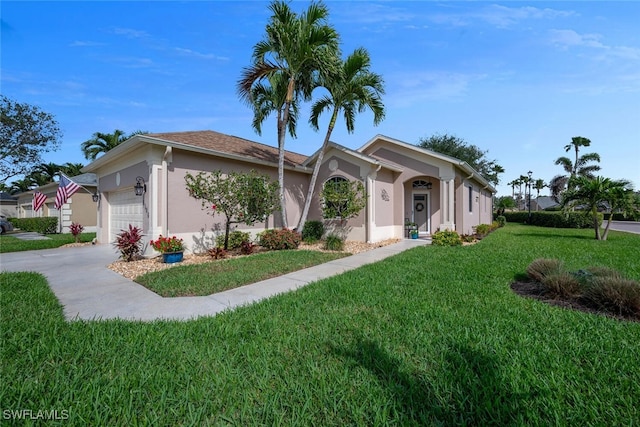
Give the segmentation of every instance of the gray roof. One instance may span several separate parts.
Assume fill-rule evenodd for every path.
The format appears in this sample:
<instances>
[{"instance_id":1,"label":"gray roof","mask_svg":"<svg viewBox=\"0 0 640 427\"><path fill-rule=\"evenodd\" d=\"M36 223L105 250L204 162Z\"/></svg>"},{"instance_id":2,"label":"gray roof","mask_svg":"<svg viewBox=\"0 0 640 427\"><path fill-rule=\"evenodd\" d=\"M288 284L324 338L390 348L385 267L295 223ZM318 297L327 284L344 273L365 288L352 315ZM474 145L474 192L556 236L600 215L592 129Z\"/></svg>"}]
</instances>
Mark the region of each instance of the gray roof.
<instances>
[{"instance_id":1,"label":"gray roof","mask_svg":"<svg viewBox=\"0 0 640 427\"><path fill-rule=\"evenodd\" d=\"M17 198L10 195L9 193L5 192L0 192L0 200L3 201L16 201L17 199Z\"/></svg>"},{"instance_id":2,"label":"gray roof","mask_svg":"<svg viewBox=\"0 0 640 427\"><path fill-rule=\"evenodd\" d=\"M97 186L97 177L95 173L85 173L83 174L71 177L67 177L71 180L77 184L85 186Z\"/></svg>"}]
</instances>

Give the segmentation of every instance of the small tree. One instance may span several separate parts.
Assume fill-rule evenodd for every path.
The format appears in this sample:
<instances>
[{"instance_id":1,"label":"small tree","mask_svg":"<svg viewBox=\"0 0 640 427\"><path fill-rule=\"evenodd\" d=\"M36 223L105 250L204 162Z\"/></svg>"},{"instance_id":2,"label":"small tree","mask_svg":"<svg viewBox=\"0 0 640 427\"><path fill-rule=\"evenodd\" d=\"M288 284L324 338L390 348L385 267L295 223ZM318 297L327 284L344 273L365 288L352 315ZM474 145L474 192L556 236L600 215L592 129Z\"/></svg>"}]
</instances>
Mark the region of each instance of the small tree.
<instances>
[{"instance_id":1,"label":"small tree","mask_svg":"<svg viewBox=\"0 0 640 427\"><path fill-rule=\"evenodd\" d=\"M41 110L37 107L24 103L19 103L4 96L0 96L0 183L14 176L27 174L35 166L42 163L41 153L58 150L62 133L57 122L52 115Z\"/></svg>"},{"instance_id":2,"label":"small tree","mask_svg":"<svg viewBox=\"0 0 640 427\"><path fill-rule=\"evenodd\" d=\"M363 210L366 205L367 195L363 184L359 181L336 180L326 182L323 188L322 193L323 206L322 210L324 219L339 219L342 228L347 220L355 217Z\"/></svg>"},{"instance_id":3,"label":"small tree","mask_svg":"<svg viewBox=\"0 0 640 427\"><path fill-rule=\"evenodd\" d=\"M203 209L214 215L218 213L225 216L225 228L224 249L228 250L229 237L231 224L243 224L252 225L257 222L264 221L274 210L278 203L278 183L273 181L267 176L253 170L248 173L231 172L225 175L220 171L216 171L209 173L201 172L194 176L190 173L185 175L186 187L191 196L201 201Z\"/></svg>"}]
</instances>

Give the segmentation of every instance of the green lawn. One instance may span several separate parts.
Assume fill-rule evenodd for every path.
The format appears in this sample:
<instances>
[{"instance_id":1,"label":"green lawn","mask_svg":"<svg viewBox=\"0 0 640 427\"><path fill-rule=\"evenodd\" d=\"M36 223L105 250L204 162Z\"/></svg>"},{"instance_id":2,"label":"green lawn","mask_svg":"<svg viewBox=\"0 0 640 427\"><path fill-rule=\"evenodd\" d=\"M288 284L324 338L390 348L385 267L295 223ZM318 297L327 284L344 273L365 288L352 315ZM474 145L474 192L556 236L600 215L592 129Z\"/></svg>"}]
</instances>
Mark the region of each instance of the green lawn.
<instances>
[{"instance_id":1,"label":"green lawn","mask_svg":"<svg viewBox=\"0 0 640 427\"><path fill-rule=\"evenodd\" d=\"M204 296L264 280L327 262L347 256L347 253L333 253L304 250L294 251L273 251L236 258L195 265L177 266L170 269L145 274L137 278L136 281L160 295L166 297L189 296Z\"/></svg>"},{"instance_id":2,"label":"green lawn","mask_svg":"<svg viewBox=\"0 0 640 427\"><path fill-rule=\"evenodd\" d=\"M565 230L509 225L470 247L419 247L382 261L233 312L189 322L162 322L90 321L64 322L61 309L42 276L33 273L1 274L2 347L0 400L2 409L67 410L70 418L59 423L66 425L485 425L635 425L640 419L640 324L553 307L512 294L509 283L524 274L526 266L537 257L560 257L571 270L599 264L619 269L635 280L640 279L640 236L612 232L608 241L594 241L591 230Z\"/></svg>"},{"instance_id":3,"label":"green lawn","mask_svg":"<svg viewBox=\"0 0 640 427\"><path fill-rule=\"evenodd\" d=\"M12 236L11 234L1 235L0 238L0 253L45 249L56 248L76 241L72 234L66 233L68 234L48 234L49 239L43 240L22 240ZM96 232L92 233L80 233L81 242L91 242L96 236Z\"/></svg>"}]
</instances>

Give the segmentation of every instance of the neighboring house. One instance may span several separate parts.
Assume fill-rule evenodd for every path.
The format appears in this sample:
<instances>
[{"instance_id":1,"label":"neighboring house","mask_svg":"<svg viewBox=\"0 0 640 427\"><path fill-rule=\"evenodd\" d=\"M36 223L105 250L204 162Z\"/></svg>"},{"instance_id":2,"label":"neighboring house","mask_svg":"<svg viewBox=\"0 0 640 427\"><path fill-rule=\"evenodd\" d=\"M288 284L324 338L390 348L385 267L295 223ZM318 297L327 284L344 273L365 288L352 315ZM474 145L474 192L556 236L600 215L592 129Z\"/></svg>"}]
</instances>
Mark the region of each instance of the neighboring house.
<instances>
[{"instance_id":1,"label":"neighboring house","mask_svg":"<svg viewBox=\"0 0 640 427\"><path fill-rule=\"evenodd\" d=\"M551 208L556 208L561 205L553 199L555 198L548 196L540 196L535 199L531 199L531 211L539 211Z\"/></svg>"},{"instance_id":2,"label":"neighboring house","mask_svg":"<svg viewBox=\"0 0 640 427\"><path fill-rule=\"evenodd\" d=\"M162 234L182 237L190 250L201 251L213 245L214 236L223 226L222 217L209 215L202 209L201 202L189 196L185 185L184 174L218 170L223 172L256 170L277 180L278 148L211 131L136 135L85 167L84 171L96 173L101 197L98 210L98 241L113 242L117 234L130 224L142 228L146 243ZM471 234L474 226L481 223L491 223L494 188L465 162L384 136L378 135L356 151L332 142L324 156L308 220L321 220L321 203L319 195L324 183L330 180L361 180L369 194L367 205L360 215L342 224L338 221L324 221L329 228L340 225L350 240L376 242L391 238L405 238L405 222L416 222L422 235L428 235L440 229L453 229L463 234ZM305 156L287 151L285 158L285 178L288 225L292 228L296 226L301 214L316 156ZM279 227L279 215L272 215L264 222L251 227L240 225L240 229L255 233L268 228ZM139 183L142 195L137 197L134 187Z\"/></svg>"},{"instance_id":3,"label":"neighboring house","mask_svg":"<svg viewBox=\"0 0 640 427\"><path fill-rule=\"evenodd\" d=\"M67 200L60 210L56 210L54 206L56 195L58 188L58 182L52 182L29 191L17 194L17 218L44 217L58 217L58 232L68 233L70 224L74 222L82 224L85 232L93 232L97 231L97 208L92 196L97 193L97 179L95 174L91 173L86 173L69 178L74 182L82 187ZM39 191L47 196L44 206L36 212L32 211L33 192Z\"/></svg>"},{"instance_id":4,"label":"neighboring house","mask_svg":"<svg viewBox=\"0 0 640 427\"><path fill-rule=\"evenodd\" d=\"M0 192L0 215L4 216L8 218L17 216L17 197L15 197L6 192Z\"/></svg>"}]
</instances>

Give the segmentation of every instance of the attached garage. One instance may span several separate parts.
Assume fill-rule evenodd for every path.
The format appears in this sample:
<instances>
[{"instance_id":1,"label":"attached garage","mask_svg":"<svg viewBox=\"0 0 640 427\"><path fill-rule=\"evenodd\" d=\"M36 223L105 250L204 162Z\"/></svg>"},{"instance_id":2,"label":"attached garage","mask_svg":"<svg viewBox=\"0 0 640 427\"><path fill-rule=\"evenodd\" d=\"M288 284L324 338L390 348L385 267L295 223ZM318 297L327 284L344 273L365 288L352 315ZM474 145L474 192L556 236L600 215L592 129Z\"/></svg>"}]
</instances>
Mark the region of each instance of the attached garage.
<instances>
[{"instance_id":1,"label":"attached garage","mask_svg":"<svg viewBox=\"0 0 640 427\"><path fill-rule=\"evenodd\" d=\"M109 237L111 242L115 241L117 235L123 230L128 230L129 225L143 229L143 198L135 195L133 187L122 191L112 192L108 192L108 198L110 210L109 214L110 222L110 233Z\"/></svg>"}]
</instances>

